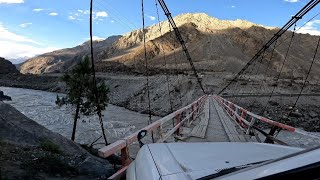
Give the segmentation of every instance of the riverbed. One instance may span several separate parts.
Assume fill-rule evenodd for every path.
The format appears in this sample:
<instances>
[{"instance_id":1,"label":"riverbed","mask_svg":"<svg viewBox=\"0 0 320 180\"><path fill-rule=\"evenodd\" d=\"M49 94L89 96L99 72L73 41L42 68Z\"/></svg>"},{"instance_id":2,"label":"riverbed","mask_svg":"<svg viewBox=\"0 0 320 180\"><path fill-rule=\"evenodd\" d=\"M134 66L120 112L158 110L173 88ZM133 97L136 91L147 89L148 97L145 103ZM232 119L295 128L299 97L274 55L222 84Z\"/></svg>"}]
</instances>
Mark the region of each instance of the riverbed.
<instances>
[{"instance_id":1,"label":"riverbed","mask_svg":"<svg viewBox=\"0 0 320 180\"><path fill-rule=\"evenodd\" d=\"M5 94L12 97L12 101L5 101L14 107L31 119L52 131L60 134L67 138L70 138L72 133L74 108L70 106L64 106L60 108L55 104L55 102L57 95L62 96L64 95L62 94L43 91L18 88L0 87L0 89ZM103 112L104 126L107 133L107 138L109 142L113 142L141 129L148 124L148 115L139 113L120 107L109 104ZM83 144L89 144L101 136L101 130L97 115L87 116L81 115L77 125L76 138L75 137L76 142ZM152 116L153 122L161 117ZM97 143L103 143L102 137Z\"/></svg>"}]
</instances>

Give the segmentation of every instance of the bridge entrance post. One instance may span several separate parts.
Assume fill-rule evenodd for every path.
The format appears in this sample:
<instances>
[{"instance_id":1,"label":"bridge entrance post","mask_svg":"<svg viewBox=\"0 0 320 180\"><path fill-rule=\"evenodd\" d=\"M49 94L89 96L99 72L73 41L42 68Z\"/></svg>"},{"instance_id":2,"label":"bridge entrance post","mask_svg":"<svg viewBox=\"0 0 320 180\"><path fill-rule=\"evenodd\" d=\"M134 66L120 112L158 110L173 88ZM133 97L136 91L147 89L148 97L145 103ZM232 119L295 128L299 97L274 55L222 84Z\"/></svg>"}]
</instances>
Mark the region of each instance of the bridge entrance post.
<instances>
[{"instance_id":1,"label":"bridge entrance post","mask_svg":"<svg viewBox=\"0 0 320 180\"><path fill-rule=\"evenodd\" d=\"M176 124L177 126L181 121L181 113L180 113L175 116ZM176 133L176 135L180 136L180 127L178 127L178 128L175 133Z\"/></svg>"},{"instance_id":2,"label":"bridge entrance post","mask_svg":"<svg viewBox=\"0 0 320 180\"><path fill-rule=\"evenodd\" d=\"M131 161L129 157L129 150L127 146L125 148L121 149L121 159L122 165L123 167L128 165L132 162Z\"/></svg>"},{"instance_id":3,"label":"bridge entrance post","mask_svg":"<svg viewBox=\"0 0 320 180\"><path fill-rule=\"evenodd\" d=\"M192 107L192 113L191 111L192 115L192 120L196 119L195 118L196 112L195 111L197 107L197 104L193 104Z\"/></svg>"}]
</instances>

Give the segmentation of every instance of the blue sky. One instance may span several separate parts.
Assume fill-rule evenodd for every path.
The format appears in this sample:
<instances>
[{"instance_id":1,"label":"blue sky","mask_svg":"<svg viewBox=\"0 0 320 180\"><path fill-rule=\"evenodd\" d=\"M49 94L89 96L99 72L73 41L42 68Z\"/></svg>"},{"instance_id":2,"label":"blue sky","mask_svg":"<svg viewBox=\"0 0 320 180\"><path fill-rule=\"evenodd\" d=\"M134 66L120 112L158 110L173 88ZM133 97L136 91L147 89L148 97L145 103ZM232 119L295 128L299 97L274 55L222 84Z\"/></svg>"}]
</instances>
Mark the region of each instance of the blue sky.
<instances>
[{"instance_id":1,"label":"blue sky","mask_svg":"<svg viewBox=\"0 0 320 180\"><path fill-rule=\"evenodd\" d=\"M88 12L89 8L89 0L0 0L0 56L11 59L14 58L28 57L57 49L76 46L88 40L89 34L88 24L89 16ZM280 27L289 20L289 18L304 6L310 0L166 0L168 7L171 11L173 16L183 13L194 12L203 12L220 19L226 19L230 20L243 19L267 26L275 26ZM141 0L94 0L94 34L95 38L105 38L112 35L124 34L125 33L141 27ZM146 21L147 25L151 25L157 22L157 16L155 2L154 0L145 0L145 5ZM302 29L301 32L320 35L318 28L320 24L320 15ZM320 12L320 7L316 7L297 25L301 25L311 17ZM165 16L159 6L161 20L165 20Z\"/></svg>"}]
</instances>

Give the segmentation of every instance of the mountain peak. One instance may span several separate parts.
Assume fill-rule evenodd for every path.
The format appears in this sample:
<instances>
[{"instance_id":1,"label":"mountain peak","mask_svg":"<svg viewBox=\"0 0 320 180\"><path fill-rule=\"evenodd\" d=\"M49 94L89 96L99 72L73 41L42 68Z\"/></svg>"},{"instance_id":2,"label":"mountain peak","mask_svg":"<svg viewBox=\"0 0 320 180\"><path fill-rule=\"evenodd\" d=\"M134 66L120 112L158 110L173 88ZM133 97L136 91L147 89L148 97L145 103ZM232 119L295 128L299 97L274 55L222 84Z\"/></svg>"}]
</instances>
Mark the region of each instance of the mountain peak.
<instances>
[{"instance_id":1,"label":"mountain peak","mask_svg":"<svg viewBox=\"0 0 320 180\"><path fill-rule=\"evenodd\" d=\"M193 23L198 26L198 30L206 32L206 31L211 30L221 30L233 28L238 28L245 29L249 28L253 26L257 26L264 27L264 26L253 23L249 21L240 19L234 20L223 20L216 18L212 17L205 13L185 13L187 14L182 14L177 16L174 18L176 22L177 25L180 26L186 23Z\"/></svg>"}]
</instances>

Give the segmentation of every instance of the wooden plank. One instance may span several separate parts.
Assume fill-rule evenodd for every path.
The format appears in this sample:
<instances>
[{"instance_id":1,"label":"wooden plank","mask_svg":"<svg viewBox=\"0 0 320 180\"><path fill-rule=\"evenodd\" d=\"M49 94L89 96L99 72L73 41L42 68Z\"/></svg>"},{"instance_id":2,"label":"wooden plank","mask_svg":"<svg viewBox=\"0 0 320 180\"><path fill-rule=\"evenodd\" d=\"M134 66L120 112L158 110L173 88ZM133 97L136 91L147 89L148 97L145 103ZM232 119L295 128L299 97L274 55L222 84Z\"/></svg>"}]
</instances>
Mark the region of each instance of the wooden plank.
<instances>
[{"instance_id":1,"label":"wooden plank","mask_svg":"<svg viewBox=\"0 0 320 180\"><path fill-rule=\"evenodd\" d=\"M207 132L207 126L199 125L198 125L194 127L191 133L191 136L201 138L205 138L206 130Z\"/></svg>"},{"instance_id":2,"label":"wooden plank","mask_svg":"<svg viewBox=\"0 0 320 180\"><path fill-rule=\"evenodd\" d=\"M201 138L205 138L205 137L209 122L209 99L207 99L205 103L204 110L203 109L204 116L201 120L199 124L194 127L191 132L190 136Z\"/></svg>"},{"instance_id":3,"label":"wooden plank","mask_svg":"<svg viewBox=\"0 0 320 180\"><path fill-rule=\"evenodd\" d=\"M230 119L231 118L227 116L225 111L219 106L217 101L214 98L213 101L215 107L217 111L223 126L227 134L230 141L233 142L246 142L246 140L244 136L239 133L236 129L236 124L231 121Z\"/></svg>"}]
</instances>

